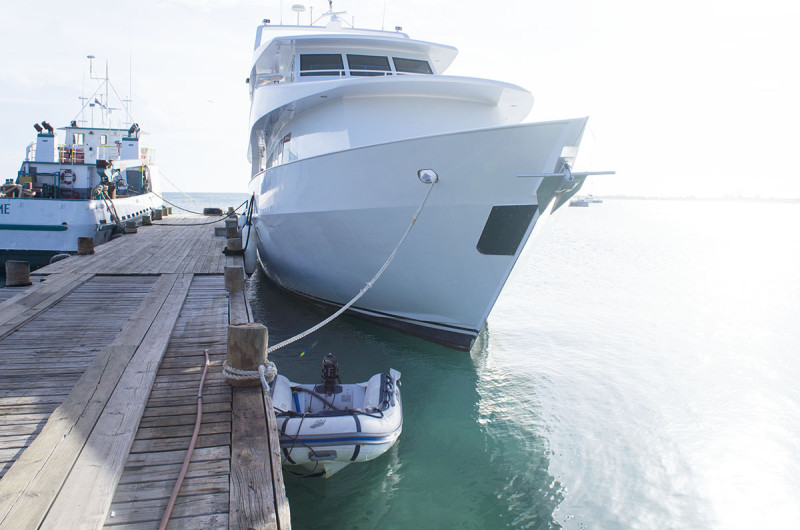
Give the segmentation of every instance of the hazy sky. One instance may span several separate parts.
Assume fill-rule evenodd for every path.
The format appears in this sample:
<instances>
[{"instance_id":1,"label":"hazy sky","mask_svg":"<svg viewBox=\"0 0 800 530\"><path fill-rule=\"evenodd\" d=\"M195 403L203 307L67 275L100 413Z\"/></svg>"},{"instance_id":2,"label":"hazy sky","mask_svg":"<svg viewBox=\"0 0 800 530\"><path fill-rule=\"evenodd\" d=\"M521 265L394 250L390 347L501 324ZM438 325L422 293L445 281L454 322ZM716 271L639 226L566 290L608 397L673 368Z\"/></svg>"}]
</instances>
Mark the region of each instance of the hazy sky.
<instances>
[{"instance_id":1,"label":"hazy sky","mask_svg":"<svg viewBox=\"0 0 800 530\"><path fill-rule=\"evenodd\" d=\"M451 44L461 52L448 74L492 78L519 84L532 92L536 101L527 122L590 115L590 130L584 137L577 168L593 170L617 169L618 176L596 178L587 188L598 194L800 196L800 171L793 159L798 143L800 76L796 55L800 47L800 6L797 2L682 0L668 2L563 0L555 1L509 0L501 2L406 0L335 0L334 8L347 11L358 27L391 29L398 25L413 38ZM15 178L27 144L36 137L32 124L44 120L62 127L78 114L82 85L89 94L95 87L88 77L88 54L96 55L95 72L109 60L112 82L122 96L133 92L133 116L147 134L143 143L156 148L160 170L184 191L246 191L249 172L247 153L249 100L245 80L249 73L255 28L264 17L280 23L282 2L242 0L28 1L1 0L0 19L0 178ZM327 9L327 1L283 1L283 23L294 23L293 2L312 6L315 18ZM308 10L300 22L308 23Z\"/></svg>"}]
</instances>

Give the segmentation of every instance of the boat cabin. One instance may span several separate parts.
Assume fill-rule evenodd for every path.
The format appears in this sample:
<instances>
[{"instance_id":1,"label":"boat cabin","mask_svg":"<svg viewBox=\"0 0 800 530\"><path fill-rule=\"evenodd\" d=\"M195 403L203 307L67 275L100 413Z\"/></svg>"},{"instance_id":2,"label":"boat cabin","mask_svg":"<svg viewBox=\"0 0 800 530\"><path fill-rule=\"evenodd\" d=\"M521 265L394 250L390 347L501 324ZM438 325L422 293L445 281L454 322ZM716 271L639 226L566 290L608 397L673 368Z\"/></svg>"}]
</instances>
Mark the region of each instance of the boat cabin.
<instances>
[{"instance_id":1,"label":"boat cabin","mask_svg":"<svg viewBox=\"0 0 800 530\"><path fill-rule=\"evenodd\" d=\"M253 69L248 80L251 90L264 85L292 82L304 82L346 77L363 77L401 75L423 75L440 74L451 64L458 51L450 46L409 39L408 35L398 31L394 32L345 28L335 24L324 27L310 26L270 26L264 23L257 32Z\"/></svg>"},{"instance_id":2,"label":"boat cabin","mask_svg":"<svg viewBox=\"0 0 800 530\"><path fill-rule=\"evenodd\" d=\"M119 129L78 126L75 121L60 130L65 131L64 143L58 144L53 128L46 121L33 126L37 129L36 142L29 145L23 162L15 182L6 182L3 186L4 196L34 198L90 199L94 188L103 183L114 195L139 194L148 189L148 180L144 164L152 162L152 154L149 150L140 148L139 141L140 128L136 123L128 129Z\"/></svg>"}]
</instances>

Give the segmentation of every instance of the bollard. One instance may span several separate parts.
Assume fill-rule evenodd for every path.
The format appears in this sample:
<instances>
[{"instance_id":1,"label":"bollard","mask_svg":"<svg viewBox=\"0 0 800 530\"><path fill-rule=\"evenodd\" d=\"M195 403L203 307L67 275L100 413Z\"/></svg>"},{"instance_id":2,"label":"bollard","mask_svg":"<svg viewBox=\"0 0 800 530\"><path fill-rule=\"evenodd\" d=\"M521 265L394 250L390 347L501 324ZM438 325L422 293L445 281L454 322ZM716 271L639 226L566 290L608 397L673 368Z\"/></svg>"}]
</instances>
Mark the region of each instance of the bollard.
<instances>
[{"instance_id":1,"label":"bollard","mask_svg":"<svg viewBox=\"0 0 800 530\"><path fill-rule=\"evenodd\" d=\"M173 208L171 207L167 207L167 211L168 215L172 215L173 213Z\"/></svg>"},{"instance_id":2,"label":"bollard","mask_svg":"<svg viewBox=\"0 0 800 530\"><path fill-rule=\"evenodd\" d=\"M225 266L224 271L225 286L226 290L231 292L244 290L245 284L244 269L240 266Z\"/></svg>"},{"instance_id":3,"label":"bollard","mask_svg":"<svg viewBox=\"0 0 800 530\"><path fill-rule=\"evenodd\" d=\"M238 226L226 223L226 228L225 226L226 233L225 233L227 238L234 238L238 237L239 233L238 232Z\"/></svg>"},{"instance_id":4,"label":"bollard","mask_svg":"<svg viewBox=\"0 0 800 530\"><path fill-rule=\"evenodd\" d=\"M142 217L142 225L145 226L150 226L152 225L152 221L150 215L146 214L145 213Z\"/></svg>"},{"instance_id":5,"label":"bollard","mask_svg":"<svg viewBox=\"0 0 800 530\"><path fill-rule=\"evenodd\" d=\"M126 222L125 227L125 233L128 234L137 233L137 225L135 221L131 220Z\"/></svg>"},{"instance_id":6,"label":"bollard","mask_svg":"<svg viewBox=\"0 0 800 530\"><path fill-rule=\"evenodd\" d=\"M242 250L242 240L239 236L235 238L228 238L227 243L227 250L230 251L237 252Z\"/></svg>"},{"instance_id":7,"label":"bollard","mask_svg":"<svg viewBox=\"0 0 800 530\"><path fill-rule=\"evenodd\" d=\"M5 265L6 281L5 286L8 287L27 286L32 285L30 278L30 266L29 262L24 261L6 260Z\"/></svg>"},{"instance_id":8,"label":"bollard","mask_svg":"<svg viewBox=\"0 0 800 530\"><path fill-rule=\"evenodd\" d=\"M228 326L227 357L227 364L232 368L249 371L256 371L259 365L265 364L267 360L268 329L259 323L244 323L242 324L232 324ZM258 386L262 383L257 379L244 381L232 379L227 379L228 384L235 387Z\"/></svg>"},{"instance_id":9,"label":"bollard","mask_svg":"<svg viewBox=\"0 0 800 530\"><path fill-rule=\"evenodd\" d=\"M162 220L162 211L159 209L154 209L152 212L152 220Z\"/></svg>"},{"instance_id":10,"label":"bollard","mask_svg":"<svg viewBox=\"0 0 800 530\"><path fill-rule=\"evenodd\" d=\"M168 207L162 207L161 211L163 217L168 217L170 212Z\"/></svg>"},{"instance_id":11,"label":"bollard","mask_svg":"<svg viewBox=\"0 0 800 530\"><path fill-rule=\"evenodd\" d=\"M230 215L234 213L234 208L230 206L229 205L227 212L228 215Z\"/></svg>"},{"instance_id":12,"label":"bollard","mask_svg":"<svg viewBox=\"0 0 800 530\"><path fill-rule=\"evenodd\" d=\"M91 237L78 237L78 255L87 255L94 254L94 239Z\"/></svg>"}]
</instances>

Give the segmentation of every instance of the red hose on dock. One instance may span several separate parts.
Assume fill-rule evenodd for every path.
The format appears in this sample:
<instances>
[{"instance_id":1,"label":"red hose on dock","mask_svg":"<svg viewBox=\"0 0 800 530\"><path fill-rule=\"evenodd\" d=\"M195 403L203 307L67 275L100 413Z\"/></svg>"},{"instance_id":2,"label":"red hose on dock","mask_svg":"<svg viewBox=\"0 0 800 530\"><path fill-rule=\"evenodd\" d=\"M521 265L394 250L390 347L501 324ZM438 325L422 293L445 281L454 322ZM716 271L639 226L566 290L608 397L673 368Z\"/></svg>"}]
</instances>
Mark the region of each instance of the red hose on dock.
<instances>
[{"instance_id":1,"label":"red hose on dock","mask_svg":"<svg viewBox=\"0 0 800 530\"><path fill-rule=\"evenodd\" d=\"M202 419L202 391L209 364L208 349L204 350L205 362L203 371L198 391L197 402L197 413L194 431L192 436L187 454L185 458L177 481L172 493L164 515L160 524L159 530L165 530L170 518L187 470L193 454L199 432Z\"/></svg>"}]
</instances>

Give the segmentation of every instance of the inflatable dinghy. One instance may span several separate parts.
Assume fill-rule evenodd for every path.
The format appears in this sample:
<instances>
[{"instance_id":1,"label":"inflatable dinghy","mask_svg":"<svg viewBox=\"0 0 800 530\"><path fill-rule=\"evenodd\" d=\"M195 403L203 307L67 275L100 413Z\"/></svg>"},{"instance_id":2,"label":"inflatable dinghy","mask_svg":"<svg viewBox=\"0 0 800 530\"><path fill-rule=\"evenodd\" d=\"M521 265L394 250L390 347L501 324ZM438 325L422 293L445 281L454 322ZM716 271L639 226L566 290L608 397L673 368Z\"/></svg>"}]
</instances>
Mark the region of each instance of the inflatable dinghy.
<instances>
[{"instance_id":1,"label":"inflatable dinghy","mask_svg":"<svg viewBox=\"0 0 800 530\"><path fill-rule=\"evenodd\" d=\"M400 372L391 368L388 374L376 374L364 383L342 384L338 374L338 366L335 356L329 353L323 361L323 381L319 384L301 384L292 382L278 374L271 384L273 406L277 417L283 465L288 469L299 468L301 472L291 471L296 475L307 477L314 476L329 477L351 463L371 460L385 453L396 441L402 430L402 407L400 393Z\"/></svg>"}]
</instances>

